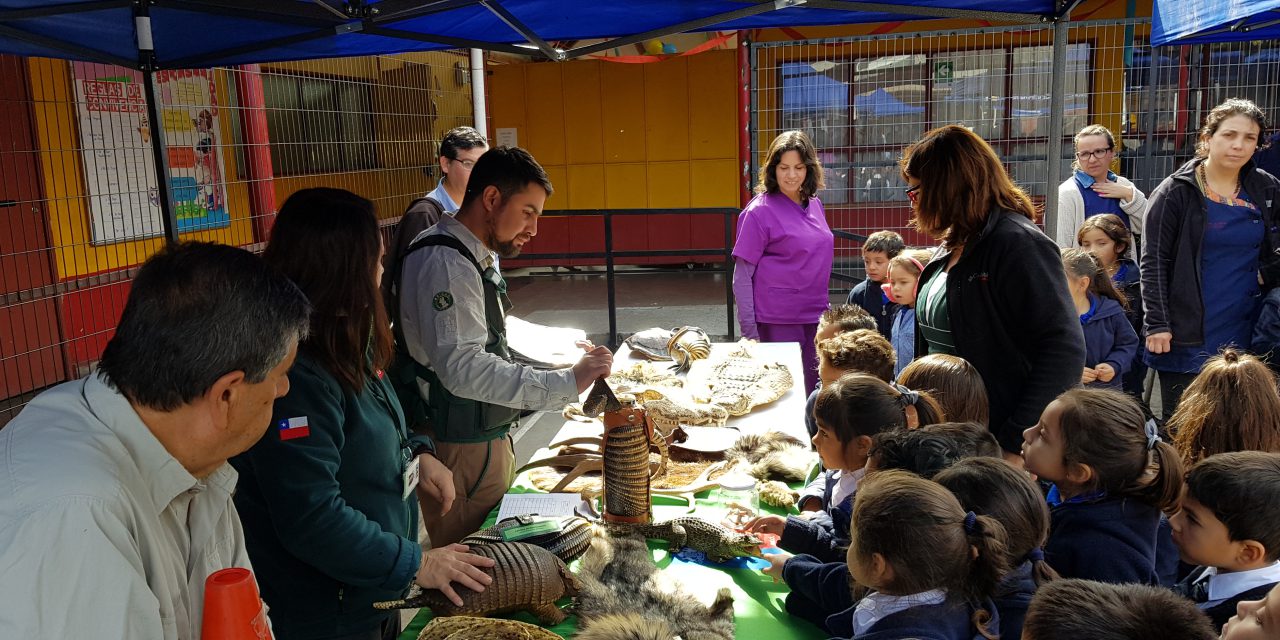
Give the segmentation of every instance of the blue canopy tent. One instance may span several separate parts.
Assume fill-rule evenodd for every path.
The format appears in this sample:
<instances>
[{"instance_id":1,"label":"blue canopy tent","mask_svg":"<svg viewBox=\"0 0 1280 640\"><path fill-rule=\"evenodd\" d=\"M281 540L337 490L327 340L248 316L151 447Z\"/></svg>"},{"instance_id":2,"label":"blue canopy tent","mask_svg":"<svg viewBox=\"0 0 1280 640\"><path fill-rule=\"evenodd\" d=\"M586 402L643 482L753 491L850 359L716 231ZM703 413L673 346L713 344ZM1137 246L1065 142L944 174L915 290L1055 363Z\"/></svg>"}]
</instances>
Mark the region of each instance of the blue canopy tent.
<instances>
[{"instance_id":1,"label":"blue canopy tent","mask_svg":"<svg viewBox=\"0 0 1280 640\"><path fill-rule=\"evenodd\" d=\"M1153 11L1152 46L1272 39L1280 37L1280 0L1155 0Z\"/></svg>"},{"instance_id":2,"label":"blue canopy tent","mask_svg":"<svg viewBox=\"0 0 1280 640\"><path fill-rule=\"evenodd\" d=\"M191 68L275 61L383 54L451 48L475 48L566 60L674 33L945 18L964 18L1013 23L1059 23L1080 0L1027 0L1014 4L1001 0L883 0L877 3L846 0L610 0L87 0L0 0L0 53L61 58L116 64L142 70L150 119L157 121L153 73L157 69ZM167 237L176 241L178 233L167 179L158 181ZM152 146L158 172L168 175L161 128L157 127ZM552 43L606 39L564 50Z\"/></svg>"}]
</instances>

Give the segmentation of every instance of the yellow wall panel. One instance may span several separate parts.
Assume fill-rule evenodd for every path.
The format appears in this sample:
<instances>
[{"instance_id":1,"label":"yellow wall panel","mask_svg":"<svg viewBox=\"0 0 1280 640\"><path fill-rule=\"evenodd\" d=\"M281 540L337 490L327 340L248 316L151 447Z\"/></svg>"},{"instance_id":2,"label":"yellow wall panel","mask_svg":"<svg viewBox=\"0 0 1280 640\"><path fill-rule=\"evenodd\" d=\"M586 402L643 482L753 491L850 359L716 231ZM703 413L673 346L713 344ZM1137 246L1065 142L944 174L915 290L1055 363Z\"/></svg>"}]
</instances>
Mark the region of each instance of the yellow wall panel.
<instances>
[{"instance_id":1,"label":"yellow wall panel","mask_svg":"<svg viewBox=\"0 0 1280 640\"><path fill-rule=\"evenodd\" d=\"M568 209L600 209L605 207L605 164L591 164L589 165L569 165L568 170L568 184L556 186L568 192Z\"/></svg>"},{"instance_id":2,"label":"yellow wall panel","mask_svg":"<svg viewBox=\"0 0 1280 640\"><path fill-rule=\"evenodd\" d=\"M610 164L605 166L605 206L611 208L632 209L647 208L647 185L646 165L638 163Z\"/></svg>"},{"instance_id":3,"label":"yellow wall panel","mask_svg":"<svg viewBox=\"0 0 1280 640\"><path fill-rule=\"evenodd\" d=\"M566 163L565 148L565 108L563 96L562 65L554 63L523 64L526 75L526 114L528 135L521 132L520 145L529 150L542 165L562 165Z\"/></svg>"},{"instance_id":4,"label":"yellow wall panel","mask_svg":"<svg viewBox=\"0 0 1280 640\"><path fill-rule=\"evenodd\" d=\"M646 160L645 137L646 116L645 95L646 90L644 65L612 63L601 76L603 139L605 162L642 162ZM565 65L578 64L571 62Z\"/></svg>"},{"instance_id":5,"label":"yellow wall panel","mask_svg":"<svg viewBox=\"0 0 1280 640\"><path fill-rule=\"evenodd\" d=\"M689 160L689 103L687 58L680 57L657 63L644 64L645 77L646 139L647 161Z\"/></svg>"},{"instance_id":6,"label":"yellow wall panel","mask_svg":"<svg viewBox=\"0 0 1280 640\"><path fill-rule=\"evenodd\" d=\"M491 74L487 78L486 86L488 94L487 103L491 129L486 136L492 141L496 138L496 128L517 128L517 138L523 146L527 131L527 122L525 110L526 97L524 65L496 65L491 68Z\"/></svg>"},{"instance_id":7,"label":"yellow wall panel","mask_svg":"<svg viewBox=\"0 0 1280 640\"><path fill-rule=\"evenodd\" d=\"M690 162L672 162L650 163L647 166L648 192L648 207L653 208L688 208L690 204Z\"/></svg>"},{"instance_id":8,"label":"yellow wall panel","mask_svg":"<svg viewBox=\"0 0 1280 640\"><path fill-rule=\"evenodd\" d=\"M725 160L695 160L690 163L691 187L690 206L695 208L706 207L739 207L740 171L738 163L734 158Z\"/></svg>"},{"instance_id":9,"label":"yellow wall panel","mask_svg":"<svg viewBox=\"0 0 1280 640\"><path fill-rule=\"evenodd\" d=\"M554 165L550 166L543 166L553 186L553 194L545 201L544 210L567 208L567 202L569 197L568 190L568 174L564 165Z\"/></svg>"},{"instance_id":10,"label":"yellow wall panel","mask_svg":"<svg viewBox=\"0 0 1280 640\"><path fill-rule=\"evenodd\" d=\"M738 72L736 50L714 51L688 58L689 122L691 153L692 159L707 159L736 157L738 147L738 93L737 88Z\"/></svg>"},{"instance_id":11,"label":"yellow wall panel","mask_svg":"<svg viewBox=\"0 0 1280 640\"><path fill-rule=\"evenodd\" d=\"M603 163L604 159L600 73L602 62L586 61L581 63L563 66L564 125L567 132L565 141L566 149L566 163L571 164Z\"/></svg>"}]
</instances>

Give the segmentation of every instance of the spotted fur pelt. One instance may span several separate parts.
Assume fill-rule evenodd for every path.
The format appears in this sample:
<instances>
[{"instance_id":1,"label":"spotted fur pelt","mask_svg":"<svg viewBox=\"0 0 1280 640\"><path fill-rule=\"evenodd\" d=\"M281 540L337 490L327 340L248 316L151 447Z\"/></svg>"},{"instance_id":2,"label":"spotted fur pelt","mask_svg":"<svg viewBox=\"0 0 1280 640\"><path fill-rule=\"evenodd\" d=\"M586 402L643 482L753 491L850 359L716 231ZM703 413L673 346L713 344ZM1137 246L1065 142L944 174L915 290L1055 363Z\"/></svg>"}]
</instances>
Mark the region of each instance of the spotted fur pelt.
<instances>
[{"instance_id":1,"label":"spotted fur pelt","mask_svg":"<svg viewBox=\"0 0 1280 640\"><path fill-rule=\"evenodd\" d=\"M778 431L768 431L763 433L743 435L732 448L726 451L726 458L758 480L780 480L786 482L804 482L814 461L814 454L806 443L794 437Z\"/></svg>"},{"instance_id":2,"label":"spotted fur pelt","mask_svg":"<svg viewBox=\"0 0 1280 640\"><path fill-rule=\"evenodd\" d=\"M687 640L732 640L734 636L733 601L728 589L720 589L711 605L704 605L673 578L660 572L653 562L650 550L643 538L632 535L620 537L598 534L581 560L578 574L583 586L572 609L580 618L580 626L575 638L582 640L666 640L677 637Z\"/></svg>"}]
</instances>

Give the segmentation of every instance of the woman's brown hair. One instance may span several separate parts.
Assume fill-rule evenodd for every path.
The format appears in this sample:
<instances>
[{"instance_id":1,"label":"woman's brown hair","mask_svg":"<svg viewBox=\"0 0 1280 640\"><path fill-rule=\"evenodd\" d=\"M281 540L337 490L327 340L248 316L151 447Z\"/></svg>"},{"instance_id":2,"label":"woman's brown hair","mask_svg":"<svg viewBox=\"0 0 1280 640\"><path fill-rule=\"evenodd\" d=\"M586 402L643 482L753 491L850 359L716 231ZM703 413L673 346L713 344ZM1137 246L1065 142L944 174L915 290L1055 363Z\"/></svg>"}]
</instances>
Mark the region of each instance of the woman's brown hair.
<instances>
[{"instance_id":1,"label":"woman's brown hair","mask_svg":"<svg viewBox=\"0 0 1280 640\"><path fill-rule=\"evenodd\" d=\"M1275 377L1267 366L1256 357L1228 347L1206 362L1197 376L1188 386L1167 425L1183 462L1188 466L1214 454L1249 450L1280 452L1280 394L1277 390Z\"/></svg>"},{"instance_id":2,"label":"woman's brown hair","mask_svg":"<svg viewBox=\"0 0 1280 640\"><path fill-rule=\"evenodd\" d=\"M881 432L907 428L906 406L915 406L920 426L942 422L943 414L936 402L927 393L904 390L868 373L852 372L842 376L835 382L824 387L816 398L813 412L816 420L821 421L844 444L862 436L872 437Z\"/></svg>"},{"instance_id":3,"label":"woman's brown hair","mask_svg":"<svg viewBox=\"0 0 1280 640\"><path fill-rule=\"evenodd\" d=\"M965 127L958 125L947 125L927 132L921 139L907 147L899 163L903 179L916 179L920 183L911 224L918 230L940 240L949 248L964 245L977 237L993 210L1002 209L1021 214L1034 221L1037 217L1036 208L1025 192L1014 184L995 152L986 141Z\"/></svg>"},{"instance_id":4,"label":"woman's brown hair","mask_svg":"<svg viewBox=\"0 0 1280 640\"><path fill-rule=\"evenodd\" d=\"M868 561L875 554L880 554L893 571L891 584L875 586L889 595L904 595L942 588L978 602L990 596L1008 570L1007 534L1003 525L994 518L965 510L955 496L941 485L903 470L886 470L867 475L860 486L854 501L848 560L850 564Z\"/></svg>"},{"instance_id":5,"label":"woman's brown hair","mask_svg":"<svg viewBox=\"0 0 1280 640\"><path fill-rule=\"evenodd\" d=\"M1204 124L1199 133L1196 146L1196 158L1208 158L1208 145L1207 140L1215 134L1225 120L1235 116L1244 116L1254 121L1259 128L1257 140L1258 148L1265 148L1265 134L1267 127L1266 116L1262 109L1250 100L1241 98L1230 98L1212 109L1206 117Z\"/></svg>"},{"instance_id":6,"label":"woman's brown hair","mask_svg":"<svg viewBox=\"0 0 1280 640\"><path fill-rule=\"evenodd\" d=\"M759 170L758 183L755 189L755 193L779 193L779 187L776 176L776 169L783 155L789 151L796 151L806 167L806 176L800 188L800 196L802 201L815 196L817 192L825 187L823 169L818 159L816 149L808 136L801 130L792 130L780 134L771 144L764 163Z\"/></svg>"},{"instance_id":7,"label":"woman's brown hair","mask_svg":"<svg viewBox=\"0 0 1280 640\"><path fill-rule=\"evenodd\" d=\"M935 475L933 480L949 490L957 497L963 508L994 518L1004 526L1007 536L1007 559L1011 570L1025 562L1032 563L1032 577L1037 586L1058 578L1058 574L1044 560L1042 548L1048 537L1050 522L1050 512L1042 493L1025 472L1015 468L1002 459L973 457L961 460Z\"/></svg>"},{"instance_id":8,"label":"woman's brown hair","mask_svg":"<svg viewBox=\"0 0 1280 640\"><path fill-rule=\"evenodd\" d=\"M1177 509L1183 488L1183 466L1175 448L1158 437L1154 420L1149 422L1136 399L1119 391L1109 389L1075 388L1065 392L1056 399L1062 404L1060 428L1064 445L1064 466L1085 465L1092 471L1089 481L1080 488L1085 492L1102 490L1112 497L1129 496L1171 513Z\"/></svg>"},{"instance_id":9,"label":"woman's brown hair","mask_svg":"<svg viewBox=\"0 0 1280 640\"><path fill-rule=\"evenodd\" d=\"M1132 233L1120 218L1114 214L1100 214L1087 217L1077 232L1077 242L1082 244L1085 233L1091 230L1098 230L1108 237L1115 245L1116 259L1118 260L1124 256L1132 244Z\"/></svg>"},{"instance_id":10,"label":"woman's brown hair","mask_svg":"<svg viewBox=\"0 0 1280 640\"><path fill-rule=\"evenodd\" d=\"M263 259L289 277L307 296L313 307L310 334L300 345L300 351L315 359L348 391L359 393L372 373L385 368L393 355L393 340L376 276L381 257L382 242L372 202L345 190L328 188L311 188L296 192L287 199L277 215L269 242L263 254Z\"/></svg>"},{"instance_id":11,"label":"woman's brown hair","mask_svg":"<svg viewBox=\"0 0 1280 640\"><path fill-rule=\"evenodd\" d=\"M898 382L908 388L926 391L938 402L948 420L956 422L978 422L986 426L989 420L988 399L985 384L976 368L961 357L947 354L930 354L914 360L898 375Z\"/></svg>"}]
</instances>

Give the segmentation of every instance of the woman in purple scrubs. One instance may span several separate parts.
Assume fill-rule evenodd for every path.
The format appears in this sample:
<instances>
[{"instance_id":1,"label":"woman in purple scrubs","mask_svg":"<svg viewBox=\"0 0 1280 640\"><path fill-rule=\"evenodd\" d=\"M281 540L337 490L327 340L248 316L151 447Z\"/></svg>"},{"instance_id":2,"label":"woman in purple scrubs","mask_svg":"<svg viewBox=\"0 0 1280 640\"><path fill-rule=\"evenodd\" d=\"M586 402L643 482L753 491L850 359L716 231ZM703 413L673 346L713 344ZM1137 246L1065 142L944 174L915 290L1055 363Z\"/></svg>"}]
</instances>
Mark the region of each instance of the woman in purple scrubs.
<instances>
[{"instance_id":1,"label":"woman in purple scrubs","mask_svg":"<svg viewBox=\"0 0 1280 640\"><path fill-rule=\"evenodd\" d=\"M814 340L819 316L829 305L828 283L833 259L833 236L827 223L824 208L815 193L824 186L822 169L812 142L805 133L797 130L782 133L771 144L765 164L761 168L755 196L738 218L733 285L741 331L744 336L766 342L799 342L802 351L806 391L817 385L817 364Z\"/></svg>"}]
</instances>

